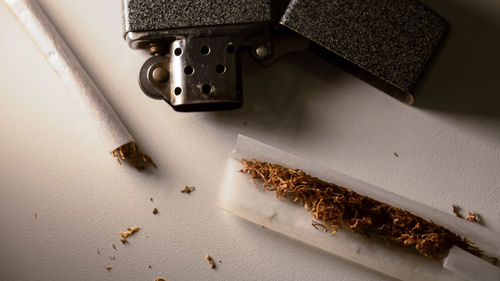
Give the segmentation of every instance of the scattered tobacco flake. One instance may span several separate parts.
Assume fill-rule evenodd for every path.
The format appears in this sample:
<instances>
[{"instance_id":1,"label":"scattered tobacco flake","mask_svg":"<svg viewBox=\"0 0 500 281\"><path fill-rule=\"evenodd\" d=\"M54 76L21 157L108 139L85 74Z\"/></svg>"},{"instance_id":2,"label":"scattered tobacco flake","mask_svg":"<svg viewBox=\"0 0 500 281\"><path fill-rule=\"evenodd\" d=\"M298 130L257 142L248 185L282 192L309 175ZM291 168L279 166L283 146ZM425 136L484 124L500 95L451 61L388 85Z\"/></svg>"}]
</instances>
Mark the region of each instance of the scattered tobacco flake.
<instances>
[{"instance_id":1,"label":"scattered tobacco flake","mask_svg":"<svg viewBox=\"0 0 500 281\"><path fill-rule=\"evenodd\" d=\"M132 235L140 230L140 227L138 226L136 226L133 228L128 227L126 232L119 232L120 236L121 236L120 241L124 244L128 242L127 237L131 236Z\"/></svg>"},{"instance_id":2,"label":"scattered tobacco flake","mask_svg":"<svg viewBox=\"0 0 500 281\"><path fill-rule=\"evenodd\" d=\"M155 278L154 281L167 281L163 278Z\"/></svg>"},{"instance_id":3,"label":"scattered tobacco flake","mask_svg":"<svg viewBox=\"0 0 500 281\"><path fill-rule=\"evenodd\" d=\"M153 267L150 265L148 265L148 268L151 269Z\"/></svg>"},{"instance_id":4,"label":"scattered tobacco flake","mask_svg":"<svg viewBox=\"0 0 500 281\"><path fill-rule=\"evenodd\" d=\"M35 211L33 214L35 218L36 220L37 218L37 213Z\"/></svg>"},{"instance_id":5,"label":"scattered tobacco flake","mask_svg":"<svg viewBox=\"0 0 500 281\"><path fill-rule=\"evenodd\" d=\"M218 260L219 263L222 263L222 260Z\"/></svg>"},{"instance_id":6,"label":"scattered tobacco flake","mask_svg":"<svg viewBox=\"0 0 500 281\"><path fill-rule=\"evenodd\" d=\"M113 255L112 256L108 256L109 259L114 260L117 258Z\"/></svg>"},{"instance_id":7,"label":"scattered tobacco flake","mask_svg":"<svg viewBox=\"0 0 500 281\"><path fill-rule=\"evenodd\" d=\"M151 201L153 201L153 198L151 197L148 199Z\"/></svg>"},{"instance_id":8,"label":"scattered tobacco flake","mask_svg":"<svg viewBox=\"0 0 500 281\"><path fill-rule=\"evenodd\" d=\"M394 152L394 156L399 157L399 154L396 152Z\"/></svg>"},{"instance_id":9,"label":"scattered tobacco flake","mask_svg":"<svg viewBox=\"0 0 500 281\"><path fill-rule=\"evenodd\" d=\"M152 212L152 213L156 215L157 213L158 215L158 209L156 208L154 208Z\"/></svg>"},{"instance_id":10,"label":"scattered tobacco flake","mask_svg":"<svg viewBox=\"0 0 500 281\"><path fill-rule=\"evenodd\" d=\"M110 266L106 266L106 268L105 266L106 270L110 271L111 269L112 271L112 267Z\"/></svg>"},{"instance_id":11,"label":"scattered tobacco flake","mask_svg":"<svg viewBox=\"0 0 500 281\"><path fill-rule=\"evenodd\" d=\"M113 242L112 244L112 248L116 250L117 249L115 244Z\"/></svg>"},{"instance_id":12,"label":"scattered tobacco flake","mask_svg":"<svg viewBox=\"0 0 500 281\"><path fill-rule=\"evenodd\" d=\"M123 145L116 149L112 153L117 160L120 165L122 164L120 160L123 160L130 165L138 170L142 170L145 169L148 163L155 168L157 168L157 166L153 160L147 155L141 152L135 142L130 142Z\"/></svg>"},{"instance_id":13,"label":"scattered tobacco flake","mask_svg":"<svg viewBox=\"0 0 500 281\"><path fill-rule=\"evenodd\" d=\"M468 212L468 215L465 219L470 222L474 222L474 223L478 222L478 213L477 215L476 211L472 211L474 212Z\"/></svg>"},{"instance_id":14,"label":"scattered tobacco flake","mask_svg":"<svg viewBox=\"0 0 500 281\"><path fill-rule=\"evenodd\" d=\"M101 255L99 248L97 248L96 253L97 251L97 255Z\"/></svg>"},{"instance_id":15,"label":"scattered tobacco flake","mask_svg":"<svg viewBox=\"0 0 500 281\"><path fill-rule=\"evenodd\" d=\"M421 254L436 261L442 260L450 248L455 245L477 256L484 257L483 252L478 248L474 246L466 239L441 226L406 211L357 193L347 188L323 181L309 175L298 169L290 169L283 166L255 160L242 160L243 169L240 171L248 174L254 179L260 179L264 181L262 190L275 191L277 198L288 198L303 205L317 220L321 220L325 227L331 230L331 234L342 228L347 228L367 238L372 234L388 242L392 241L413 248Z\"/></svg>"},{"instance_id":16,"label":"scattered tobacco flake","mask_svg":"<svg viewBox=\"0 0 500 281\"><path fill-rule=\"evenodd\" d=\"M211 268L214 269L216 268L216 264L214 262L212 258L209 254L206 254L205 258L206 258Z\"/></svg>"},{"instance_id":17,"label":"scattered tobacco flake","mask_svg":"<svg viewBox=\"0 0 500 281\"><path fill-rule=\"evenodd\" d=\"M140 227L138 226L136 226L133 228L128 227L127 230L129 231L123 232L119 232L119 233L122 238L126 238L139 231L140 229Z\"/></svg>"},{"instance_id":18,"label":"scattered tobacco flake","mask_svg":"<svg viewBox=\"0 0 500 281\"><path fill-rule=\"evenodd\" d=\"M458 206L454 205L452 205L452 211L455 216L460 218L464 218L460 215L459 211L460 209Z\"/></svg>"},{"instance_id":19,"label":"scattered tobacco flake","mask_svg":"<svg viewBox=\"0 0 500 281\"><path fill-rule=\"evenodd\" d=\"M193 191L195 190L195 186L192 186L190 187L186 185L184 189L181 190L182 193L186 193L188 194Z\"/></svg>"}]
</instances>

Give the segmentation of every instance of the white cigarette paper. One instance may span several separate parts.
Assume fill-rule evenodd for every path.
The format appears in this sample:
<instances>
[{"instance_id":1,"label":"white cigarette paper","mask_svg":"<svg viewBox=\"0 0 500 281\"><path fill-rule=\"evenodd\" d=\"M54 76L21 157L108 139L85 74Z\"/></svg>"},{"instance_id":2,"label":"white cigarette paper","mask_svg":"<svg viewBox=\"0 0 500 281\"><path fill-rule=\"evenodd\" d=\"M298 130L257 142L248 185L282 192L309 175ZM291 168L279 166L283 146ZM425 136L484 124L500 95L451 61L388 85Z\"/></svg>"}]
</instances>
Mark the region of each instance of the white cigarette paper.
<instances>
[{"instance_id":1,"label":"white cigarette paper","mask_svg":"<svg viewBox=\"0 0 500 281\"><path fill-rule=\"evenodd\" d=\"M74 55L35 0L4 0L12 12L19 20L34 41L38 46L48 61L60 76L84 114L91 123L93 124L109 152L112 152L123 145L134 141L132 137L122 122Z\"/></svg>"},{"instance_id":2,"label":"white cigarette paper","mask_svg":"<svg viewBox=\"0 0 500 281\"><path fill-rule=\"evenodd\" d=\"M287 199L276 199L274 192L264 191L256 188L255 183L249 175L239 172L242 168L241 159L265 161L282 165L289 168L300 169L309 174L328 182L332 182L374 199L408 211L440 225L468 239L484 251L486 255L496 257L500 256L500 235L482 227L438 210L337 172L323 167L312 161L305 160L247 137L240 135L234 150L228 160L223 182L217 202L218 206L240 217L321 249L388 275L404 280L465 280L458 273L450 271L454 267L443 268L443 262L435 262L412 249L376 242L374 238L369 240L349 230L341 229L334 234L316 230L311 224L314 217L306 211L304 207ZM476 269L469 262L469 267L463 269L473 274ZM488 263L478 258L473 262Z\"/></svg>"},{"instance_id":3,"label":"white cigarette paper","mask_svg":"<svg viewBox=\"0 0 500 281\"><path fill-rule=\"evenodd\" d=\"M455 246L450 249L448 256L445 258L443 267L453 272L462 277L466 280L471 281L496 281L500 280L500 269L492 264L486 263L481 259L462 249Z\"/></svg>"}]
</instances>

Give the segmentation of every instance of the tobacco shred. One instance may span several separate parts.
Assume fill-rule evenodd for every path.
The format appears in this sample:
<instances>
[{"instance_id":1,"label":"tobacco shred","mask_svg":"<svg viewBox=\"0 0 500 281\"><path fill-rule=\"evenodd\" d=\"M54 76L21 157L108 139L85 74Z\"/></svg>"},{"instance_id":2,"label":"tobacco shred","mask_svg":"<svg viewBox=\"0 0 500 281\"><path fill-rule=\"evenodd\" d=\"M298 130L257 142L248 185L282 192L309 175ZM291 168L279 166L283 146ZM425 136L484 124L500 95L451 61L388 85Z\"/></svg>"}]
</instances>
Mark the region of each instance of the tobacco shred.
<instances>
[{"instance_id":1,"label":"tobacco shred","mask_svg":"<svg viewBox=\"0 0 500 281\"><path fill-rule=\"evenodd\" d=\"M152 213L156 215L157 213L158 215L158 209L156 208L154 208L152 212Z\"/></svg>"},{"instance_id":2,"label":"tobacco shred","mask_svg":"<svg viewBox=\"0 0 500 281\"><path fill-rule=\"evenodd\" d=\"M209 263L210 267L213 269L217 268L216 267L216 265L212 258L209 254L206 254L205 258L206 258Z\"/></svg>"},{"instance_id":3,"label":"tobacco shred","mask_svg":"<svg viewBox=\"0 0 500 281\"><path fill-rule=\"evenodd\" d=\"M455 245L479 257L484 257L481 250L473 245L466 239L441 226L406 211L357 193L347 188L323 181L309 175L298 169L291 169L275 164L253 160L242 160L243 167L240 171L248 174L254 179L260 179L264 181L262 190L275 191L277 198L287 198L299 203L318 220L323 223L313 221L312 225L317 229L321 228L325 231L330 228L332 234L342 228L347 228L367 238L373 235L388 242L392 241L398 244L413 248L421 254L436 261L442 260L450 248Z\"/></svg>"},{"instance_id":4,"label":"tobacco shred","mask_svg":"<svg viewBox=\"0 0 500 281\"><path fill-rule=\"evenodd\" d=\"M112 244L112 248L116 250L117 249L115 244L113 242Z\"/></svg>"},{"instance_id":5,"label":"tobacco shred","mask_svg":"<svg viewBox=\"0 0 500 281\"><path fill-rule=\"evenodd\" d=\"M33 213L36 220L37 217L37 213L36 212Z\"/></svg>"},{"instance_id":6,"label":"tobacco shred","mask_svg":"<svg viewBox=\"0 0 500 281\"><path fill-rule=\"evenodd\" d=\"M105 266L106 270L110 271L111 269L112 271L112 267L110 266L106 266L106 268Z\"/></svg>"},{"instance_id":7,"label":"tobacco shred","mask_svg":"<svg viewBox=\"0 0 500 281\"><path fill-rule=\"evenodd\" d=\"M136 232L140 230L140 227L138 226L136 226L133 228L128 227L126 232L119 232L120 236L121 236L120 241L124 244L128 242L127 237L128 237L132 235Z\"/></svg>"},{"instance_id":8,"label":"tobacco shred","mask_svg":"<svg viewBox=\"0 0 500 281\"><path fill-rule=\"evenodd\" d=\"M129 231L123 232L119 232L119 233L122 238L126 238L130 236L136 232L137 232L141 229L140 228L139 226L136 226L133 228L128 227L127 230Z\"/></svg>"},{"instance_id":9,"label":"tobacco shred","mask_svg":"<svg viewBox=\"0 0 500 281\"><path fill-rule=\"evenodd\" d=\"M154 281L167 281L163 278L155 278Z\"/></svg>"},{"instance_id":10,"label":"tobacco shred","mask_svg":"<svg viewBox=\"0 0 500 281\"><path fill-rule=\"evenodd\" d=\"M472 212L468 212L468 216L465 219L470 222L474 222L474 223L478 222L478 214L474 211Z\"/></svg>"},{"instance_id":11,"label":"tobacco shred","mask_svg":"<svg viewBox=\"0 0 500 281\"><path fill-rule=\"evenodd\" d=\"M327 227L323 224L313 220L311 224L315 229L320 230L318 227L321 227L324 232L328 232L328 231Z\"/></svg>"},{"instance_id":12,"label":"tobacco shred","mask_svg":"<svg viewBox=\"0 0 500 281\"><path fill-rule=\"evenodd\" d=\"M147 155L140 151L138 146L134 142L130 142L123 145L116 149L112 152L113 156L117 159L118 163L122 164L120 160L124 161L138 170L142 170L145 169L148 163L157 169L157 166L153 160Z\"/></svg>"},{"instance_id":13,"label":"tobacco shred","mask_svg":"<svg viewBox=\"0 0 500 281\"><path fill-rule=\"evenodd\" d=\"M196 189L194 188L196 187L192 186L190 187L186 185L184 189L181 190L182 193L186 193L188 194Z\"/></svg>"}]
</instances>

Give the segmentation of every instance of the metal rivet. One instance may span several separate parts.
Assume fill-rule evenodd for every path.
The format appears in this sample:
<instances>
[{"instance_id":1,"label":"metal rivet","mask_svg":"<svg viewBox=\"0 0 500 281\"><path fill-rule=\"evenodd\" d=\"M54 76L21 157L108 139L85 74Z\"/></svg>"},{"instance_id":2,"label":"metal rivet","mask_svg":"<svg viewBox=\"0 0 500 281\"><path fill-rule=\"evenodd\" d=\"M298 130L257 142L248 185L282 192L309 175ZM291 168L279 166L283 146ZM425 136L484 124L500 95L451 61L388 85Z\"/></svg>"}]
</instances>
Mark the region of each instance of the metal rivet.
<instances>
[{"instance_id":1,"label":"metal rivet","mask_svg":"<svg viewBox=\"0 0 500 281\"><path fill-rule=\"evenodd\" d=\"M257 48L256 47L255 53L258 55L256 56L263 57L267 57L270 53L269 49L264 45L262 45Z\"/></svg>"},{"instance_id":2,"label":"metal rivet","mask_svg":"<svg viewBox=\"0 0 500 281\"><path fill-rule=\"evenodd\" d=\"M156 67L152 72L152 77L155 82L160 82L158 83L164 82L166 81L168 77L168 73L166 69L162 67Z\"/></svg>"},{"instance_id":3,"label":"metal rivet","mask_svg":"<svg viewBox=\"0 0 500 281\"><path fill-rule=\"evenodd\" d=\"M149 53L150 55L154 55L155 56L160 54L161 48L160 46L155 44L151 44L148 48Z\"/></svg>"}]
</instances>

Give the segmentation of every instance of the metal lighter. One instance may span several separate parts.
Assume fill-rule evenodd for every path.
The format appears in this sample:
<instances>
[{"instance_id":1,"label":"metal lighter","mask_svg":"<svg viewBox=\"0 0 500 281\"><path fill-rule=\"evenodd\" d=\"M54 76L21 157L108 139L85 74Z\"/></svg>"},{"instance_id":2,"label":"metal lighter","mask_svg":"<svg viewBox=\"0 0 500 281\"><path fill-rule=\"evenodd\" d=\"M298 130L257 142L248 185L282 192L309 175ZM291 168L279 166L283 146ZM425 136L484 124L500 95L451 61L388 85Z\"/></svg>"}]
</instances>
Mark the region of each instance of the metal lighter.
<instances>
[{"instance_id":1,"label":"metal lighter","mask_svg":"<svg viewBox=\"0 0 500 281\"><path fill-rule=\"evenodd\" d=\"M139 73L139 83L145 94L153 98L166 100L176 111L198 111L232 109L242 106L242 88L239 55L243 52L249 52L264 65L272 63L284 54L300 50L310 49L325 56L398 99L411 105L417 87L446 36L449 27L446 21L427 7L415 0L220 0L123 0L124 38L132 49L147 49L152 57L145 62Z\"/></svg>"}]
</instances>

